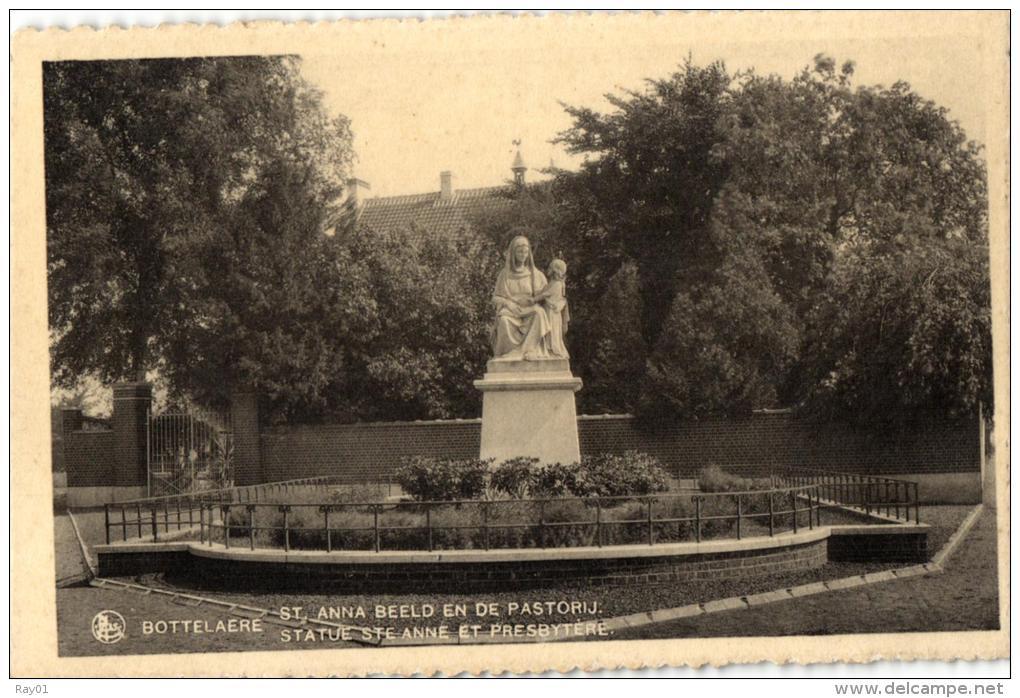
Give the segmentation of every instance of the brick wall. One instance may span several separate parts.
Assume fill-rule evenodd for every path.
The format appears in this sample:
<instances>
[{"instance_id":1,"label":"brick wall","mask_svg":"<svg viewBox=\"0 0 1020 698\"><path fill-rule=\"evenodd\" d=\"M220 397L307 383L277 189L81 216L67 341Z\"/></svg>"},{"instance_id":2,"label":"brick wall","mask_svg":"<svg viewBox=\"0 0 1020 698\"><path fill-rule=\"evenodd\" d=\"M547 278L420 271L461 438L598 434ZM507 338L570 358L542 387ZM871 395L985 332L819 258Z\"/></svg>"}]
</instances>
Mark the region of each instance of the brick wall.
<instances>
[{"instance_id":1,"label":"brick wall","mask_svg":"<svg viewBox=\"0 0 1020 698\"><path fill-rule=\"evenodd\" d=\"M839 424L820 424L798 419L787 413L760 413L744 420L708 420L688 423L657 432L640 431L630 416L583 416L578 418L581 454L638 450L657 456L672 472L684 477L693 477L702 466L713 463L732 470L760 470L786 466L817 467L846 472L896 474L975 472L980 471L977 419L966 425L922 421L899 433L878 434ZM453 420L449 421L311 426L278 428L261 434L261 456L264 481L326 475L342 476L352 480L387 479L403 456L416 455L458 458L478 457L480 445L480 420Z\"/></svg>"},{"instance_id":2,"label":"brick wall","mask_svg":"<svg viewBox=\"0 0 1020 698\"><path fill-rule=\"evenodd\" d=\"M639 431L632 418L617 416L579 418L579 433L582 453L617 452L632 449L651 453L682 476L692 476L704 465L714 463L731 470L749 470L785 467L815 467L854 473L911 473L978 472L980 468L978 421L976 417L967 424L941 422L932 420L920 421L901 431L878 433L838 423L819 423L798 418L786 412L757 413L746 419L719 419L688 422L657 433Z\"/></svg>"},{"instance_id":3,"label":"brick wall","mask_svg":"<svg viewBox=\"0 0 1020 698\"><path fill-rule=\"evenodd\" d=\"M63 434L62 447L62 456L67 475L67 487L101 487L115 485L113 457L114 436L112 431L70 431Z\"/></svg>"},{"instance_id":4,"label":"brick wall","mask_svg":"<svg viewBox=\"0 0 1020 698\"><path fill-rule=\"evenodd\" d=\"M629 415L578 417L581 454L638 450L652 454L677 475L688 478L710 462L732 470L752 470L786 466L819 467L845 472L903 474L980 472L980 448L977 418L965 424L923 421L897 433L878 434L839 424L820 424L798 419L787 413L760 413L743 420L707 420L687 423L656 432L641 431ZM252 398L247 410L234 409L235 466L239 485L325 475L341 476L350 481L389 480L402 457L414 455L456 458L476 458L480 448L481 420L464 420L280 427L259 433L256 404ZM70 487L145 485L145 425L146 389L134 385L121 388L121 399L116 401L112 432L67 431L74 424L65 422L61 449Z\"/></svg>"},{"instance_id":5,"label":"brick wall","mask_svg":"<svg viewBox=\"0 0 1020 698\"><path fill-rule=\"evenodd\" d=\"M261 434L262 466L265 481L283 480L321 475L341 476L351 481L387 480L403 457L416 455L452 458L477 458L480 450L481 420L450 420L446 421L310 426L280 428Z\"/></svg>"},{"instance_id":6,"label":"brick wall","mask_svg":"<svg viewBox=\"0 0 1020 698\"><path fill-rule=\"evenodd\" d=\"M868 532L864 534L842 533L834 533L828 540L828 559L835 561L862 562L912 562L923 563L929 560L927 545L928 534L926 530L912 533L902 532L883 534Z\"/></svg>"},{"instance_id":7,"label":"brick wall","mask_svg":"<svg viewBox=\"0 0 1020 698\"><path fill-rule=\"evenodd\" d=\"M464 592L504 591L546 588L552 585L615 586L639 583L745 578L811 569L824 565L827 560L826 539L820 539L775 548L703 554L647 557L565 558L548 560L420 563L325 563L303 564L293 558L285 562L280 550L279 561L214 558L171 550L164 553L126 553L113 550L98 553L99 574L103 576L123 576L159 572L188 579L213 588L278 591L329 590L346 593L400 593L429 591L448 592L453 589Z\"/></svg>"}]
</instances>

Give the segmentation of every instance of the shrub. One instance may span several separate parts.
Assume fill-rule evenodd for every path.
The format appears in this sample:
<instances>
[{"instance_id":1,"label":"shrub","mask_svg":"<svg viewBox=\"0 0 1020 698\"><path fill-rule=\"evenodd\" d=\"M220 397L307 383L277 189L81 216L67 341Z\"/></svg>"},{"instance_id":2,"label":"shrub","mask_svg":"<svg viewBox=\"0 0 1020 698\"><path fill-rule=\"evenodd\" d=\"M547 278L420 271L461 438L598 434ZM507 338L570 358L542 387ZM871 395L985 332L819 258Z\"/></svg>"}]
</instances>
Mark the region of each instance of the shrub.
<instances>
[{"instance_id":1,"label":"shrub","mask_svg":"<svg viewBox=\"0 0 1020 698\"><path fill-rule=\"evenodd\" d=\"M711 493L734 492L752 493L761 491L761 494L745 494L740 497L743 513L755 515L768 513L770 498L768 491L774 489L770 478L747 478L728 473L716 465L710 465L700 471L698 478L699 487L702 491ZM788 500L783 501L783 494L773 494L772 499L772 509L777 511L791 506ZM791 524L788 516L776 515L773 522L777 526L786 526ZM735 511L737 497L728 498L730 507ZM759 517L754 520L762 525L767 525L767 520ZM709 497L708 502L720 499Z\"/></svg>"},{"instance_id":2,"label":"shrub","mask_svg":"<svg viewBox=\"0 0 1020 698\"><path fill-rule=\"evenodd\" d=\"M554 463L544 465L533 471L531 481L531 497L560 497L570 495L575 495L574 485L578 464L571 464Z\"/></svg>"},{"instance_id":3,"label":"shrub","mask_svg":"<svg viewBox=\"0 0 1020 698\"><path fill-rule=\"evenodd\" d=\"M405 491L418 501L443 501L480 498L485 492L486 476L492 460L469 459L465 460L439 459L423 457L414 457L404 461L395 474L395 478Z\"/></svg>"},{"instance_id":4,"label":"shrub","mask_svg":"<svg viewBox=\"0 0 1020 698\"><path fill-rule=\"evenodd\" d=\"M698 479L699 488L705 492L742 492L773 489L770 478L751 478L735 475L727 472L717 465L712 464L704 468L699 472Z\"/></svg>"},{"instance_id":5,"label":"shrub","mask_svg":"<svg viewBox=\"0 0 1020 698\"><path fill-rule=\"evenodd\" d=\"M628 451L620 455L612 454L602 454L583 457L568 488L576 496L583 497L600 496L604 497L613 496L643 495L667 490L668 484L667 475L655 457L634 451Z\"/></svg>"},{"instance_id":6,"label":"shrub","mask_svg":"<svg viewBox=\"0 0 1020 698\"><path fill-rule=\"evenodd\" d=\"M533 488L535 472L539 459L530 457L517 457L503 462L490 472L489 485L492 490L506 495L512 498L521 499L529 496Z\"/></svg>"},{"instance_id":7,"label":"shrub","mask_svg":"<svg viewBox=\"0 0 1020 698\"><path fill-rule=\"evenodd\" d=\"M388 485L379 483L360 483L358 484L341 485L333 489L329 496L329 502L338 504L354 502L358 503L379 502L384 501L388 494Z\"/></svg>"},{"instance_id":8,"label":"shrub","mask_svg":"<svg viewBox=\"0 0 1020 698\"><path fill-rule=\"evenodd\" d=\"M494 489L513 497L618 497L650 494L668 489L667 473L652 456L627 450L623 455L605 454L582 457L579 463L551 463L535 466L538 460L533 458L516 458L506 461L494 471L492 483Z\"/></svg>"},{"instance_id":9,"label":"shrub","mask_svg":"<svg viewBox=\"0 0 1020 698\"><path fill-rule=\"evenodd\" d=\"M544 503L541 521L548 525L532 529L539 547L575 547L594 544L594 528L591 524L595 519L594 510L583 502L576 500L555 500Z\"/></svg>"}]
</instances>

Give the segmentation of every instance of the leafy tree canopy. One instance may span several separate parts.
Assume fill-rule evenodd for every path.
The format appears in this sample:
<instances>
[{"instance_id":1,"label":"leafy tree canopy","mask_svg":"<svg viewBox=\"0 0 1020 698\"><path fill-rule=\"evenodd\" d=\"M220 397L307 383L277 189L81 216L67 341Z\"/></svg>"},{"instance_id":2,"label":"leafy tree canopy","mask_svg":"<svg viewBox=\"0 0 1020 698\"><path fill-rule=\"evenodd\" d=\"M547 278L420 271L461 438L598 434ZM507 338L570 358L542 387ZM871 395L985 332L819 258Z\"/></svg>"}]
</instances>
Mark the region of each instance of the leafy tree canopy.
<instances>
[{"instance_id":1,"label":"leafy tree canopy","mask_svg":"<svg viewBox=\"0 0 1020 698\"><path fill-rule=\"evenodd\" d=\"M579 403L584 412L635 411L652 420L743 413L755 408L802 405L821 415L873 422L929 410L964 415L990 399L990 328L985 170L981 153L943 109L899 82L890 87L853 85L853 65L821 56L790 80L686 62L672 76L648 82L644 90L609 96L609 112L566 106L573 123L557 140L585 159L577 172L558 170L543 184L508 190L508 206L475 220L477 233L446 239L425 229L383 232L341 225L335 236L323 236L352 159L348 121L326 114L319 95L300 78L294 58L247 58L49 63L44 70L50 313L55 378L66 385L87 372L112 382L157 369L178 390L209 404L223 400L232 385L258 389L274 418L294 421L439 418L477 415L479 396L472 386L487 359L491 286L512 230L526 225L542 264L555 254L568 260L572 366L587 382Z\"/></svg>"},{"instance_id":2,"label":"leafy tree canopy","mask_svg":"<svg viewBox=\"0 0 1020 698\"><path fill-rule=\"evenodd\" d=\"M69 384L82 374L94 374L106 382L141 377L154 368L172 376L176 389L204 392L203 399L222 398L224 389L239 379L267 388L288 382L287 365L328 360L313 336L318 327L302 325L324 284L320 237L326 205L340 193L352 156L348 120L326 114L319 94L300 78L297 59L282 57L215 58L44 63L44 108L49 300L53 371L57 384ZM324 379L312 376L296 390L310 396L320 389Z\"/></svg>"},{"instance_id":3,"label":"leafy tree canopy","mask_svg":"<svg viewBox=\"0 0 1020 698\"><path fill-rule=\"evenodd\" d=\"M643 91L607 96L613 108L607 113L567 106L574 124L557 139L585 159L578 173L559 171L547 189L556 203L554 216L534 196L520 197L518 217L573 252L571 281L592 307L570 346L583 375L600 375L609 381L591 404L598 409L687 418L763 407L809 405L820 413L871 421L924 409L963 414L990 396L986 193L985 170L980 151L944 110L899 82L889 87L852 85L854 65L822 56L791 80L745 72L732 75L719 63L701 67L689 61L668 78L649 81ZM629 264L637 277L628 290L630 313L639 317L641 342L609 307L620 307L621 285L609 291L607 280ZM897 333L890 334L890 312L897 317Z\"/></svg>"}]
</instances>

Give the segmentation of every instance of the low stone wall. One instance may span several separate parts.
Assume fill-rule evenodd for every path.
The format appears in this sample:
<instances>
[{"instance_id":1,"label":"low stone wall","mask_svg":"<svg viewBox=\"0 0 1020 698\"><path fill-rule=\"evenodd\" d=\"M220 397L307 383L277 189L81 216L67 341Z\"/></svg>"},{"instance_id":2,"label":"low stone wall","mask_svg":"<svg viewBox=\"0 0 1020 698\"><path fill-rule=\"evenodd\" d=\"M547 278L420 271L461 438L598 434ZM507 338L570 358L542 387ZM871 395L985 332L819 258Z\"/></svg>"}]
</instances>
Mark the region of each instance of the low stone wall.
<instances>
[{"instance_id":1,"label":"low stone wall","mask_svg":"<svg viewBox=\"0 0 1020 698\"><path fill-rule=\"evenodd\" d=\"M590 586L613 586L640 583L747 578L767 574L811 569L826 564L828 529L817 529L773 539L751 539L713 543L583 549L460 551L437 553L318 553L209 548L193 543L114 545L97 547L100 576L124 576L160 572L211 588L277 591L317 590L344 593L407 593L411 591L472 591L529 590L563 584Z\"/></svg>"},{"instance_id":2,"label":"low stone wall","mask_svg":"<svg viewBox=\"0 0 1020 698\"><path fill-rule=\"evenodd\" d=\"M266 563L197 557L192 563L192 575L205 584L228 587L241 578L256 580L262 588L284 590L309 589L364 593L406 593L412 590L448 592L452 589L474 592L536 589L562 584L589 586L614 586L654 582L681 582L697 580L746 578L766 574L809 569L823 565L827 559L826 544L824 540L766 550L696 555L682 557L614 558L587 560L550 560L515 562L407 564L396 563L369 565L315 564L288 563L280 569Z\"/></svg>"}]
</instances>

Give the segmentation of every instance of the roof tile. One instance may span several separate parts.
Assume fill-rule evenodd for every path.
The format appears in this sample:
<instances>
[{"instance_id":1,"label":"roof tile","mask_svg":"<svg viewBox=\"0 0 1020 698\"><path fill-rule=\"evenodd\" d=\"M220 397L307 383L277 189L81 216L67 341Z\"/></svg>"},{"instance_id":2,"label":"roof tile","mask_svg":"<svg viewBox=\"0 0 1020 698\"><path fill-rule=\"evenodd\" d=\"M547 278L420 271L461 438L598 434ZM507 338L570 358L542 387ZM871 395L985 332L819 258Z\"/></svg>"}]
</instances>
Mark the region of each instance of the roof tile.
<instances>
[{"instance_id":1,"label":"roof tile","mask_svg":"<svg viewBox=\"0 0 1020 698\"><path fill-rule=\"evenodd\" d=\"M363 201L358 213L358 225L382 232L395 229L407 229L413 227L436 234L457 234L471 227L472 218L482 212L508 207L511 203L504 195L509 191L506 186L459 190L455 190L451 199L443 200L439 191L419 194L370 198Z\"/></svg>"}]
</instances>

